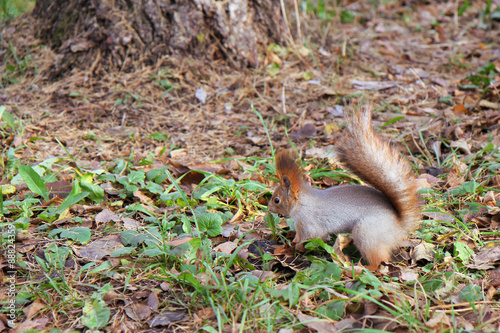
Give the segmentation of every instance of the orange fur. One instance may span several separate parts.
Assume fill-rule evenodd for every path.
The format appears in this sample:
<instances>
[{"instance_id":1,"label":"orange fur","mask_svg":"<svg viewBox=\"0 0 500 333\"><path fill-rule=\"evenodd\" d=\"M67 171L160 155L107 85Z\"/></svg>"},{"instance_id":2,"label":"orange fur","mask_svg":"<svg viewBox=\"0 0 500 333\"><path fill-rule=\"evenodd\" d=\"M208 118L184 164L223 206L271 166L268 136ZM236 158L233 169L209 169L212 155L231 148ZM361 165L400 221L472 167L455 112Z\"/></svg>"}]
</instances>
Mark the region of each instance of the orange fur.
<instances>
[{"instance_id":1,"label":"orange fur","mask_svg":"<svg viewBox=\"0 0 500 333\"><path fill-rule=\"evenodd\" d=\"M372 107L368 105L359 110L350 109L345 111L346 125L345 137L337 147L339 159L355 174L364 181L380 191L387 197L394 207L399 217L398 222L405 230L412 230L419 222L420 209L417 192L417 186L409 164L401 157L387 140L374 132L371 123Z\"/></svg>"},{"instance_id":2,"label":"orange fur","mask_svg":"<svg viewBox=\"0 0 500 333\"><path fill-rule=\"evenodd\" d=\"M286 150L281 150L276 154L275 161L276 169L279 180L283 185L283 177L287 176L292 185L292 195L297 198L304 180L302 171L300 169L296 161L298 157L296 153L285 149Z\"/></svg>"}]
</instances>

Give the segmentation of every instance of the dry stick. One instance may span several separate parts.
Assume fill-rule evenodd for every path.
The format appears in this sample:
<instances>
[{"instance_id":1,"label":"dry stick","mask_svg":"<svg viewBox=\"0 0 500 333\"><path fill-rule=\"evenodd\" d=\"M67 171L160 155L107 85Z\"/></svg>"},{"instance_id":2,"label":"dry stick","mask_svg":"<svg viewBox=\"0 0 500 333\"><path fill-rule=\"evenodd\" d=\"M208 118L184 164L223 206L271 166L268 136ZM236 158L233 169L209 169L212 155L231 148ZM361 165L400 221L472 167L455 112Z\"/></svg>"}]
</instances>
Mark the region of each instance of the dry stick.
<instances>
[{"instance_id":1,"label":"dry stick","mask_svg":"<svg viewBox=\"0 0 500 333\"><path fill-rule=\"evenodd\" d=\"M297 33L301 42L303 41L303 39L301 31L301 27L299 15L299 10L297 0L294 0L295 13L297 22Z\"/></svg>"},{"instance_id":2,"label":"dry stick","mask_svg":"<svg viewBox=\"0 0 500 333\"><path fill-rule=\"evenodd\" d=\"M451 309L449 310L442 310L448 313L449 312L463 312L472 311L473 309L471 305L471 302L461 302L463 303L453 304L446 304L429 307L429 311L430 310ZM474 305L487 304L498 304L498 302L492 301L479 301L477 302L473 302ZM455 307L461 307L464 306L468 306L467 308L461 309L455 309Z\"/></svg>"},{"instance_id":3,"label":"dry stick","mask_svg":"<svg viewBox=\"0 0 500 333\"><path fill-rule=\"evenodd\" d=\"M285 4L284 5L284 0L280 0L282 14L284 19L287 32L292 44L295 45L295 43L292 35L291 32L287 18Z\"/></svg>"}]
</instances>

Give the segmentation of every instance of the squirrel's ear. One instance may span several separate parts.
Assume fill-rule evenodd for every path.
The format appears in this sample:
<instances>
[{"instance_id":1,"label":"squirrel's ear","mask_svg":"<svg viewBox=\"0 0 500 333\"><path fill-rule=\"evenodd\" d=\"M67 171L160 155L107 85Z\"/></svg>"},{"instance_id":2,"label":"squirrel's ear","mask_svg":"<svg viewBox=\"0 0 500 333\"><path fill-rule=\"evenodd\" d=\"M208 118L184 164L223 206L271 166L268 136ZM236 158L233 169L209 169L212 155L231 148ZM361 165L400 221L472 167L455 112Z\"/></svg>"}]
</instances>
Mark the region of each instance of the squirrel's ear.
<instances>
[{"instance_id":1,"label":"squirrel's ear","mask_svg":"<svg viewBox=\"0 0 500 333\"><path fill-rule=\"evenodd\" d=\"M282 184L284 187L287 193L290 193L292 188L292 184L290 180L287 176L283 176L282 179Z\"/></svg>"}]
</instances>

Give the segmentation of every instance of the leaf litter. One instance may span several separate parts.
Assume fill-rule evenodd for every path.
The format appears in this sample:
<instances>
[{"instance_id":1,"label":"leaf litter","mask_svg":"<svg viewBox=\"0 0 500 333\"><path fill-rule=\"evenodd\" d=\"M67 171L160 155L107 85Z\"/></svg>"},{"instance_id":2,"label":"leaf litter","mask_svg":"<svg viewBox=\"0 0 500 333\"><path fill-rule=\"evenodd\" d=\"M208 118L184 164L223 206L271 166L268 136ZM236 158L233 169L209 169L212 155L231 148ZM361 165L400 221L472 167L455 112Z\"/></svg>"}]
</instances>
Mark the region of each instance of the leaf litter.
<instances>
[{"instance_id":1,"label":"leaf litter","mask_svg":"<svg viewBox=\"0 0 500 333\"><path fill-rule=\"evenodd\" d=\"M241 328L262 331L296 327L319 332L367 328L396 331L446 331L454 328L500 330L498 231L500 220L498 192L500 184L499 122L500 118L498 21L486 18L485 3L471 4L458 16L455 2L415 3L411 9L393 1L376 7L367 2L344 3L344 19L333 18L328 24L313 12L299 14L310 23L301 27L315 42L302 48L268 49L260 68L236 70L221 62L166 56L153 65L137 64L133 72L106 71L96 81L91 72L76 68L56 81L46 77L56 55L35 39L27 16L2 27L3 40L11 40L20 59L30 54L39 71L18 78L19 82L5 86L0 96L2 157L2 222L16 225L17 285L17 331L59 329L105 329L124 332L163 327L186 332L213 326L230 332ZM343 107L365 99L376 105L373 125L408 152L418 178L425 209L421 228L413 234L401 264L390 264L377 276L350 265L360 258L347 237L337 237L336 243L310 242L305 256L288 246L293 234L286 222L265 221L265 204L275 183L267 130L275 147L290 147L289 138L305 158L307 175L319 186L333 186L354 180L338 167L330 153L342 131ZM166 91L160 82L167 74L173 88ZM8 267L3 246L2 276L6 279ZM349 11L359 16L354 22L345 22Z\"/></svg>"}]
</instances>

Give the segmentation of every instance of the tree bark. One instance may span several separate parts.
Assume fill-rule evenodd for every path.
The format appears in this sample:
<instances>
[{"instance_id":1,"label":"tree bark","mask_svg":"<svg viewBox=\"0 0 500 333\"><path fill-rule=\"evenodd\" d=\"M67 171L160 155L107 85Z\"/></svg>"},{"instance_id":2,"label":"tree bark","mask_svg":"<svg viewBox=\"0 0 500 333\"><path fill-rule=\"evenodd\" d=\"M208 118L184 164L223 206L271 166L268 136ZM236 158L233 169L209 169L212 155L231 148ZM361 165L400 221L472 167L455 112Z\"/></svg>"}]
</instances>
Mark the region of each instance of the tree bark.
<instances>
[{"instance_id":1,"label":"tree bark","mask_svg":"<svg viewBox=\"0 0 500 333\"><path fill-rule=\"evenodd\" d=\"M225 1L207 0L37 0L33 13L36 20L38 37L58 52L53 68L52 76L58 76L75 66L89 67L95 75L102 69L112 67L124 70L132 70L137 61L151 63L166 55L190 56L211 60L225 59L233 67L256 66L259 61L259 56L269 43L281 43L284 33L284 27L279 0L229 0Z\"/></svg>"}]
</instances>

